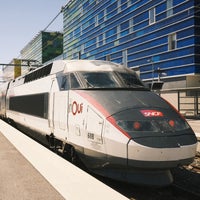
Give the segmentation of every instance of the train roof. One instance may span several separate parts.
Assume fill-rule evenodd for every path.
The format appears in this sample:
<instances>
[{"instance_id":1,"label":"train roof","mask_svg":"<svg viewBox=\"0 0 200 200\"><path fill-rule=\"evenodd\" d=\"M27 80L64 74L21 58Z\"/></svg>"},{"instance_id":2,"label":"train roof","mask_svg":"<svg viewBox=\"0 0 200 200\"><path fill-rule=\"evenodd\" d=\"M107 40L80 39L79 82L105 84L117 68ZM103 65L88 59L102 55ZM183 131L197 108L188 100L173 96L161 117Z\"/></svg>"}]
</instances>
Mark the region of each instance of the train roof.
<instances>
[{"instance_id":1,"label":"train roof","mask_svg":"<svg viewBox=\"0 0 200 200\"><path fill-rule=\"evenodd\" d=\"M56 60L51 63L38 68L32 71L31 71L27 74L19 77L13 80L12 79L12 84L16 85L20 85L24 83L30 82L36 80L50 75L62 73L66 73L80 71L94 72L107 71L119 71L132 70L119 64L108 61L98 60Z\"/></svg>"},{"instance_id":2,"label":"train roof","mask_svg":"<svg viewBox=\"0 0 200 200\"><path fill-rule=\"evenodd\" d=\"M57 60L59 61L54 61L53 64L51 72L51 74L53 74L59 71L63 71L65 73L69 72L82 71L96 71L124 71L125 67L119 64L113 63L113 62L97 60Z\"/></svg>"}]
</instances>

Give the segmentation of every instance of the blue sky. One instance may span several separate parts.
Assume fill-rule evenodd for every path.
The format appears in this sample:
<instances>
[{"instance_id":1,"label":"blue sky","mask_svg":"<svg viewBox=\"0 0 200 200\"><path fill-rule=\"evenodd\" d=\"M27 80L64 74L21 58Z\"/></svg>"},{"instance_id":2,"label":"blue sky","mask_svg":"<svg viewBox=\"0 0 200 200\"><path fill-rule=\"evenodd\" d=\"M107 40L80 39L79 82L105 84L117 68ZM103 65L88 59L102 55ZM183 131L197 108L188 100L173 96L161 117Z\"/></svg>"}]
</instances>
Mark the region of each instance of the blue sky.
<instances>
[{"instance_id":1,"label":"blue sky","mask_svg":"<svg viewBox=\"0 0 200 200\"><path fill-rule=\"evenodd\" d=\"M0 63L9 63L13 58L17 58L20 54L20 52L25 46L29 42L42 30L44 29L59 12L62 6L66 5L69 0L7 0L5 1L1 1L0 8ZM62 31L63 26L62 15L61 13L58 18L54 22L47 30L54 31Z\"/></svg>"}]
</instances>

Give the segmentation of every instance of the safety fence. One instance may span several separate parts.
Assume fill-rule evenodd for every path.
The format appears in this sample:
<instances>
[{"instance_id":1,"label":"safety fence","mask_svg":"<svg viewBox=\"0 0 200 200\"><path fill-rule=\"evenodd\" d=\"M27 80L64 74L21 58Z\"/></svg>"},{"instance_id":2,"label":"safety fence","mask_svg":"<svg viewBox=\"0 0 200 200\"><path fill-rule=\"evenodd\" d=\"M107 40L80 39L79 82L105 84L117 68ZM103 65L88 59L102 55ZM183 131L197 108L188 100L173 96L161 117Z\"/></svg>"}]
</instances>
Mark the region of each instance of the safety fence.
<instances>
[{"instance_id":1,"label":"safety fence","mask_svg":"<svg viewBox=\"0 0 200 200\"><path fill-rule=\"evenodd\" d=\"M156 91L157 93L168 101L178 109L180 113L184 115L187 118L193 118L200 119L200 87L192 87L190 88L182 88L170 89L166 89L158 91Z\"/></svg>"}]
</instances>

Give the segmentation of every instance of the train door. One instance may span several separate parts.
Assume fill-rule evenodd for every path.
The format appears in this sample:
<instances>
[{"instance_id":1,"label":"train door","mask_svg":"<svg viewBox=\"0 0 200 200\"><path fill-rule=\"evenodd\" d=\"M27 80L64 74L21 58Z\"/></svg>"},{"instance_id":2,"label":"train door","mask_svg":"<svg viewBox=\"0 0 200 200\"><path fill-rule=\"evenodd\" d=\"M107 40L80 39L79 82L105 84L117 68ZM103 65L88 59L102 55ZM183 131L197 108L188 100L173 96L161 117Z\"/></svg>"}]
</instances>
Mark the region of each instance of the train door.
<instances>
[{"instance_id":1,"label":"train door","mask_svg":"<svg viewBox=\"0 0 200 200\"><path fill-rule=\"evenodd\" d=\"M96 113L93 109L88 106L87 119L86 125L87 137L88 141L94 143L99 144L103 144L102 131L103 133L103 120L101 116Z\"/></svg>"},{"instance_id":2,"label":"train door","mask_svg":"<svg viewBox=\"0 0 200 200\"><path fill-rule=\"evenodd\" d=\"M61 139L66 139L67 137L67 132L68 128L67 124L68 116L68 93L70 93L66 90L60 91L58 87L59 87L57 81L55 80L53 80L50 95L50 100L49 107L50 105L49 112L50 110L49 117L49 125L51 129L51 132L54 133L54 136Z\"/></svg>"},{"instance_id":3,"label":"train door","mask_svg":"<svg viewBox=\"0 0 200 200\"><path fill-rule=\"evenodd\" d=\"M67 111L68 105L68 91L64 91L60 92L55 92L54 95L54 108L53 117L54 131L54 135L58 138L60 138L65 139L67 136L67 127L68 109Z\"/></svg>"}]
</instances>

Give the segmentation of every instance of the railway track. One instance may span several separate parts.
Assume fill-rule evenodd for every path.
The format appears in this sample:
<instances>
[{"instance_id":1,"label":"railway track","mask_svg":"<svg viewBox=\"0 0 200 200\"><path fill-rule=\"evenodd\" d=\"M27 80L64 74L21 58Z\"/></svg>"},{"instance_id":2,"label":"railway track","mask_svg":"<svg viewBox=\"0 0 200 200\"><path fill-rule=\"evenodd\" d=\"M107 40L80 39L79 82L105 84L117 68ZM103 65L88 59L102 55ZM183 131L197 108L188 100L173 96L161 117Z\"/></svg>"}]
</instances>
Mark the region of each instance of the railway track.
<instances>
[{"instance_id":1,"label":"railway track","mask_svg":"<svg viewBox=\"0 0 200 200\"><path fill-rule=\"evenodd\" d=\"M187 194L188 197L189 193L193 198L190 199L200 199L200 154L198 151L193 162L193 163L187 166L185 166L175 169L173 172L175 180L174 179L173 187L177 189L178 190L182 191Z\"/></svg>"},{"instance_id":2,"label":"railway track","mask_svg":"<svg viewBox=\"0 0 200 200\"><path fill-rule=\"evenodd\" d=\"M117 191L131 200L199 200L200 198L200 177L197 177L197 175L193 175L191 178L191 174L184 170L180 169L176 169L176 172L174 172L176 181L171 185L170 186L161 188L157 187L151 187L139 186L131 184L124 183L107 179L100 177L96 177L100 180Z\"/></svg>"},{"instance_id":3,"label":"railway track","mask_svg":"<svg viewBox=\"0 0 200 200\"><path fill-rule=\"evenodd\" d=\"M190 171L192 171L196 173L200 174L200 152L197 152L196 156L193 163L188 167Z\"/></svg>"},{"instance_id":4,"label":"railway track","mask_svg":"<svg viewBox=\"0 0 200 200\"><path fill-rule=\"evenodd\" d=\"M173 170L172 173L174 177L174 183L171 185L167 187L160 188L152 187L136 186L136 185L119 182L104 178L100 177L95 177L97 178L106 184L119 192L130 199L131 200L170 200L199 200L200 198L200 154L198 151L197 153L193 163L191 164L192 165L179 167Z\"/></svg>"},{"instance_id":5,"label":"railway track","mask_svg":"<svg viewBox=\"0 0 200 200\"><path fill-rule=\"evenodd\" d=\"M105 180L100 180L103 182L131 200L196 200L200 199L200 196L197 194L187 190L184 187L176 185L176 187L174 184L167 187L160 188L156 187L150 187L140 186L113 181L114 180L103 179Z\"/></svg>"},{"instance_id":6,"label":"railway track","mask_svg":"<svg viewBox=\"0 0 200 200\"><path fill-rule=\"evenodd\" d=\"M183 166L177 169L175 169L173 173L175 178L173 186L174 187L187 193L190 194L194 197L192 198L200 199L200 152L197 152L195 157L193 163L187 166ZM198 142L200 142L199 140L198 138Z\"/></svg>"}]
</instances>

